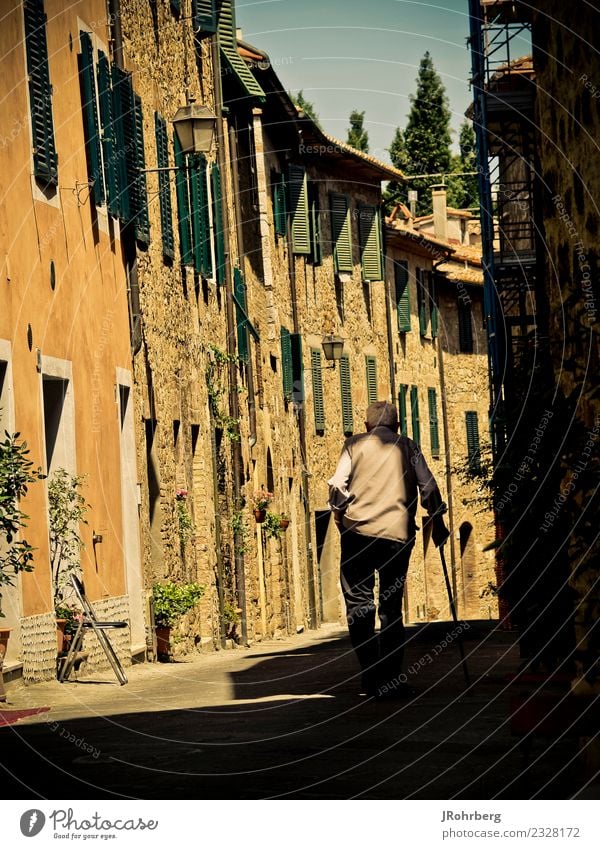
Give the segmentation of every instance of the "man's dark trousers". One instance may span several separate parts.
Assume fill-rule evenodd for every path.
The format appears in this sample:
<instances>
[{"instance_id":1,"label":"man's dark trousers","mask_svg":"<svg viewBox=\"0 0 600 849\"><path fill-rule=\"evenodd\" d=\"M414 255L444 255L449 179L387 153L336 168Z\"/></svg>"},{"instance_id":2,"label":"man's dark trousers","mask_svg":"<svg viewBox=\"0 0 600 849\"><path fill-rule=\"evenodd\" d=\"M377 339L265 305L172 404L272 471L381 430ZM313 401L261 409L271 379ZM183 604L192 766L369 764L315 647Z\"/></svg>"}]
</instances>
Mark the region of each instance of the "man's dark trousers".
<instances>
[{"instance_id":1,"label":"man's dark trousers","mask_svg":"<svg viewBox=\"0 0 600 849\"><path fill-rule=\"evenodd\" d=\"M341 534L341 585L345 600L350 639L363 671L362 682L368 693L375 693L378 688L387 686L393 689L401 674L405 633L402 615L402 603L405 580L414 541L402 542L362 535L344 528ZM379 572L379 589L378 610L380 621L380 633L375 635L375 620L376 610L374 600L375 571Z\"/></svg>"}]
</instances>

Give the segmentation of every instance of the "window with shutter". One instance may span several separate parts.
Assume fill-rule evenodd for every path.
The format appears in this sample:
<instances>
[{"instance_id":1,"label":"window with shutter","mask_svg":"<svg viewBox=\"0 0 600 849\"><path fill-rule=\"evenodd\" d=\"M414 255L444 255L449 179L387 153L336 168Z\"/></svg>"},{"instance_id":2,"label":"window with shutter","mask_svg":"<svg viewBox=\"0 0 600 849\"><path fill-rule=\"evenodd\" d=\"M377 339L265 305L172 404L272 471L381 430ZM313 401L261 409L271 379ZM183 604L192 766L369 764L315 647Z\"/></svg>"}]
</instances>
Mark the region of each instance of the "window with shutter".
<instances>
[{"instance_id":1,"label":"window with shutter","mask_svg":"<svg viewBox=\"0 0 600 849\"><path fill-rule=\"evenodd\" d=\"M91 196L95 205L100 207L104 202L104 186L101 147L94 67L94 52L90 34L84 31L80 31L80 41L81 53L79 59L79 69L87 163L88 163L88 179L91 184Z\"/></svg>"},{"instance_id":2,"label":"window with shutter","mask_svg":"<svg viewBox=\"0 0 600 849\"><path fill-rule=\"evenodd\" d=\"M478 417L476 411L467 411L465 415L468 459L467 460L470 471L475 472L479 472L481 459L480 454L480 448L478 424Z\"/></svg>"},{"instance_id":3,"label":"window with shutter","mask_svg":"<svg viewBox=\"0 0 600 849\"><path fill-rule=\"evenodd\" d=\"M218 283L221 284L225 282L225 254L223 224L222 205L221 174L218 166L215 162L212 167L211 172L212 200L213 221L215 248L216 278Z\"/></svg>"},{"instance_id":4,"label":"window with shutter","mask_svg":"<svg viewBox=\"0 0 600 849\"><path fill-rule=\"evenodd\" d=\"M209 206L207 180L207 163L205 157L201 154L194 154L188 157L191 207L192 239L192 246L195 272L209 278L212 274L212 264L210 236Z\"/></svg>"},{"instance_id":5,"label":"window with shutter","mask_svg":"<svg viewBox=\"0 0 600 849\"><path fill-rule=\"evenodd\" d=\"M159 199L163 253L166 258L173 259L175 254L174 247L174 236L172 222L172 213L169 171L158 171ZM159 169L170 167L169 166L167 132L166 121L155 111L155 136L157 155L157 164Z\"/></svg>"},{"instance_id":6,"label":"window with shutter","mask_svg":"<svg viewBox=\"0 0 600 849\"><path fill-rule=\"evenodd\" d=\"M281 326L280 333L281 349L282 377L284 398L287 402L292 400L293 392L292 358L290 332L285 328Z\"/></svg>"},{"instance_id":7,"label":"window with shutter","mask_svg":"<svg viewBox=\"0 0 600 849\"><path fill-rule=\"evenodd\" d=\"M189 195L188 184L187 164L176 133L173 134L174 160L176 168L175 177L178 214L178 225L181 259L183 264L189 266L193 265L194 257L192 248Z\"/></svg>"},{"instance_id":8,"label":"window with shutter","mask_svg":"<svg viewBox=\"0 0 600 849\"><path fill-rule=\"evenodd\" d=\"M380 215L377 207L363 204L359 206L359 233L361 252L362 275L363 281L378 281L383 279Z\"/></svg>"},{"instance_id":9,"label":"window with shutter","mask_svg":"<svg viewBox=\"0 0 600 849\"><path fill-rule=\"evenodd\" d=\"M473 341L472 318L471 303L466 301L459 297L458 300L458 317L459 339L459 347L461 353L473 353Z\"/></svg>"},{"instance_id":10,"label":"window with shutter","mask_svg":"<svg viewBox=\"0 0 600 849\"><path fill-rule=\"evenodd\" d=\"M331 216L334 265L336 272L353 272L351 221L348 199L344 194L332 193L330 197L331 205Z\"/></svg>"},{"instance_id":11,"label":"window with shutter","mask_svg":"<svg viewBox=\"0 0 600 849\"><path fill-rule=\"evenodd\" d=\"M24 11L25 35L32 134L34 176L45 185L58 185L58 160L55 145L52 111L52 89L50 80L46 34L46 26L47 18L45 14L43 0L25 0Z\"/></svg>"},{"instance_id":12,"label":"window with shutter","mask_svg":"<svg viewBox=\"0 0 600 849\"><path fill-rule=\"evenodd\" d=\"M274 223L274 229L276 236L285 237L287 232L287 220L286 189L285 178L283 174L273 171L271 176L272 182L273 213Z\"/></svg>"},{"instance_id":13,"label":"window with shutter","mask_svg":"<svg viewBox=\"0 0 600 849\"><path fill-rule=\"evenodd\" d=\"M430 425L430 435L431 453L433 457L439 457L440 452L439 431L437 408L437 394L435 388L428 388L429 419Z\"/></svg>"},{"instance_id":14,"label":"window with shutter","mask_svg":"<svg viewBox=\"0 0 600 849\"><path fill-rule=\"evenodd\" d=\"M216 0L192 0L192 20L194 30L198 32L215 33L217 28ZM181 6L181 0L175 0L178 5ZM171 0L172 7L174 1Z\"/></svg>"},{"instance_id":15,"label":"window with shutter","mask_svg":"<svg viewBox=\"0 0 600 849\"><path fill-rule=\"evenodd\" d=\"M408 264L406 261L394 262L395 292L397 311L398 332L402 333L411 331L410 302Z\"/></svg>"},{"instance_id":16,"label":"window with shutter","mask_svg":"<svg viewBox=\"0 0 600 849\"><path fill-rule=\"evenodd\" d=\"M224 66L222 70L224 74L234 74L246 95L263 101L265 96L261 87L242 57L238 54L234 4L233 0L221 0L217 28L219 45ZM207 8L209 3L197 2L197 6ZM209 20L207 15L202 19Z\"/></svg>"},{"instance_id":17,"label":"window with shutter","mask_svg":"<svg viewBox=\"0 0 600 849\"><path fill-rule=\"evenodd\" d=\"M304 381L303 366L302 343L301 335L297 333L290 334L292 373L292 398L298 405L304 402Z\"/></svg>"},{"instance_id":18,"label":"window with shutter","mask_svg":"<svg viewBox=\"0 0 600 849\"><path fill-rule=\"evenodd\" d=\"M367 395L368 406L377 401L378 392L377 389L377 372L376 357L368 355L365 357L366 373Z\"/></svg>"},{"instance_id":19,"label":"window with shutter","mask_svg":"<svg viewBox=\"0 0 600 849\"><path fill-rule=\"evenodd\" d=\"M115 133L115 123L113 111L113 99L111 85L110 65L106 56L103 52L99 50L97 72L98 92L105 184L108 210L113 217L118 217L120 212L119 201L118 167L116 152L118 148Z\"/></svg>"},{"instance_id":20,"label":"window with shutter","mask_svg":"<svg viewBox=\"0 0 600 849\"><path fill-rule=\"evenodd\" d=\"M181 0L170 0L170 4L171 10L175 15L179 15L181 11Z\"/></svg>"},{"instance_id":21,"label":"window with shutter","mask_svg":"<svg viewBox=\"0 0 600 849\"><path fill-rule=\"evenodd\" d=\"M310 254L311 250L309 217L307 179L305 168L301 166L290 164L288 172L288 191L291 220L291 231L292 253L297 254Z\"/></svg>"},{"instance_id":22,"label":"window with shutter","mask_svg":"<svg viewBox=\"0 0 600 849\"><path fill-rule=\"evenodd\" d=\"M322 372L322 353L317 349L311 349L311 366L315 430L319 434L324 433L325 429L324 394Z\"/></svg>"},{"instance_id":23,"label":"window with shutter","mask_svg":"<svg viewBox=\"0 0 600 849\"><path fill-rule=\"evenodd\" d=\"M431 334L432 338L436 338L438 336L439 316L439 312L437 302L437 295L435 281L435 277L432 271L428 271L428 289L431 323Z\"/></svg>"},{"instance_id":24,"label":"window with shutter","mask_svg":"<svg viewBox=\"0 0 600 849\"><path fill-rule=\"evenodd\" d=\"M320 210L318 184L311 180L308 185L309 195L310 236L311 240L311 260L313 264L318 266L322 265L321 225L320 220Z\"/></svg>"},{"instance_id":25,"label":"window with shutter","mask_svg":"<svg viewBox=\"0 0 600 849\"><path fill-rule=\"evenodd\" d=\"M248 361L249 348L248 341L247 316L247 308L246 291L243 276L241 271L237 266L234 270L234 287L237 334L238 354L239 358L244 362Z\"/></svg>"},{"instance_id":26,"label":"window with shutter","mask_svg":"<svg viewBox=\"0 0 600 849\"><path fill-rule=\"evenodd\" d=\"M134 95L135 158L134 170L130 178L135 188L135 201L134 216L135 234L137 241L145 245L149 244L150 238L149 234L150 228L148 209L148 203L145 167L145 153L143 123L143 116L141 99L138 95Z\"/></svg>"},{"instance_id":27,"label":"window with shutter","mask_svg":"<svg viewBox=\"0 0 600 849\"><path fill-rule=\"evenodd\" d=\"M407 423L407 399L409 386L405 384L401 384L399 387L398 399L399 415L400 431L404 436L408 436Z\"/></svg>"},{"instance_id":28,"label":"window with shutter","mask_svg":"<svg viewBox=\"0 0 600 849\"><path fill-rule=\"evenodd\" d=\"M350 364L348 355L343 354L339 361L342 417L343 433L347 435L353 434L353 412L352 403L351 380Z\"/></svg>"},{"instance_id":29,"label":"window with shutter","mask_svg":"<svg viewBox=\"0 0 600 849\"><path fill-rule=\"evenodd\" d=\"M420 446L420 425L419 410L418 387L413 385L410 390L411 409L412 429L412 439Z\"/></svg>"},{"instance_id":30,"label":"window with shutter","mask_svg":"<svg viewBox=\"0 0 600 849\"><path fill-rule=\"evenodd\" d=\"M427 294L425 287L425 273L423 269L417 267L416 272L417 296L420 336L426 336L428 331L429 319Z\"/></svg>"},{"instance_id":31,"label":"window with shutter","mask_svg":"<svg viewBox=\"0 0 600 849\"><path fill-rule=\"evenodd\" d=\"M135 156L132 114L133 114L133 95L130 75L112 63L111 70L113 117L114 135L117 153L116 162L118 197L118 213L121 220L127 223L131 218L131 188L129 184L129 177Z\"/></svg>"}]
</instances>

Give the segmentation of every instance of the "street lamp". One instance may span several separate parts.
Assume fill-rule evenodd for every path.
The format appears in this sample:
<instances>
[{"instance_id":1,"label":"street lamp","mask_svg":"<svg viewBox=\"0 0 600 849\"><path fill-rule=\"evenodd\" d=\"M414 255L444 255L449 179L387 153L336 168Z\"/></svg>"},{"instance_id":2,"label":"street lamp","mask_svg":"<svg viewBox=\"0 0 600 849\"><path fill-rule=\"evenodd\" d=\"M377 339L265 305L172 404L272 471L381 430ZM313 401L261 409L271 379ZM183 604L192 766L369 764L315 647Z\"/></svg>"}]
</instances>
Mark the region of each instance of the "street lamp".
<instances>
[{"instance_id":1,"label":"street lamp","mask_svg":"<svg viewBox=\"0 0 600 849\"><path fill-rule=\"evenodd\" d=\"M185 106L179 107L172 121L183 153L207 153L211 150L216 132L217 120L216 116L208 107L191 102Z\"/></svg>"},{"instance_id":2,"label":"street lamp","mask_svg":"<svg viewBox=\"0 0 600 849\"><path fill-rule=\"evenodd\" d=\"M322 340L322 346L325 358L327 361L331 362L331 366L326 366L326 368L335 368L336 361L340 359L342 355L344 346L344 340L343 338L329 334L331 335L325 335Z\"/></svg>"}]
</instances>

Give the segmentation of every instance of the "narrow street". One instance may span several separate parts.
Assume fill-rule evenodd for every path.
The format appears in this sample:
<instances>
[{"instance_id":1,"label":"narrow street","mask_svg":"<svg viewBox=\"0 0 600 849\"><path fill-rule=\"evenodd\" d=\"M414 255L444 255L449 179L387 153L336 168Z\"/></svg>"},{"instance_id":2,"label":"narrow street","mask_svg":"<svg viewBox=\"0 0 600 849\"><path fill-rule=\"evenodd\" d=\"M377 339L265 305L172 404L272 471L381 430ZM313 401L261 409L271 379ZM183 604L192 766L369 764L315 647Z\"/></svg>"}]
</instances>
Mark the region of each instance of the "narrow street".
<instances>
[{"instance_id":1,"label":"narrow street","mask_svg":"<svg viewBox=\"0 0 600 849\"><path fill-rule=\"evenodd\" d=\"M4 796L67 799L109 798L174 799L350 798L481 799L571 798L578 792L571 760L576 750L573 736L556 741L535 739L527 761L517 738L510 735L508 677L519 665L515 635L493 629L492 622L472 622L464 633L472 687L466 693L452 623L438 622L410 628L405 668L418 696L412 700L382 703L359 697L355 662L344 629L332 625L293 638L264 642L249 649L195 656L184 663L138 665L128 669L129 683L120 688L107 673L64 685L53 682L9 689L7 709L50 707L47 712L0 729Z\"/></svg>"}]
</instances>

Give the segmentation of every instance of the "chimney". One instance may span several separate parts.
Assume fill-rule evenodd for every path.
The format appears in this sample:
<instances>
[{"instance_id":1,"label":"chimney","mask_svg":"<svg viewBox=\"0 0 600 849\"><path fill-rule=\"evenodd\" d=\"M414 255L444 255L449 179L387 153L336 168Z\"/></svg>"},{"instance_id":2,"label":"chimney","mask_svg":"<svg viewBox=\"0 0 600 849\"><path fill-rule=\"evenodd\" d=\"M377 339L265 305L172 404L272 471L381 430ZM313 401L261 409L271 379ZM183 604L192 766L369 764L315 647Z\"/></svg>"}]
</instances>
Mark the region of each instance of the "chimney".
<instances>
[{"instance_id":1,"label":"chimney","mask_svg":"<svg viewBox=\"0 0 600 849\"><path fill-rule=\"evenodd\" d=\"M442 184L432 186L432 198L433 216L434 236L442 241L447 242L448 238L447 213L446 192L446 184Z\"/></svg>"}]
</instances>

